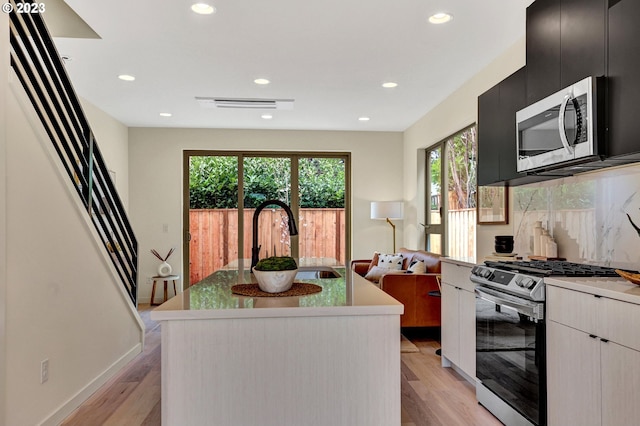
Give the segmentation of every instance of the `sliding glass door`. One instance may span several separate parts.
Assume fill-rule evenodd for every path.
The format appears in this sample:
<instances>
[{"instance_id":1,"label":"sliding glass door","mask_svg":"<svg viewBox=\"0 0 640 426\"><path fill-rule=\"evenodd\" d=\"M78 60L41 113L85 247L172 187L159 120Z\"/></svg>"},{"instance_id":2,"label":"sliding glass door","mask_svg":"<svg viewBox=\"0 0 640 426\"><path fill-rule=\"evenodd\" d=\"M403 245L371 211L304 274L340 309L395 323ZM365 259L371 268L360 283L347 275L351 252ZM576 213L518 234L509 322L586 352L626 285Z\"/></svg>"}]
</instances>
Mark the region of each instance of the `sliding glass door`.
<instances>
[{"instance_id":1,"label":"sliding glass door","mask_svg":"<svg viewBox=\"0 0 640 426\"><path fill-rule=\"evenodd\" d=\"M269 200L278 200L291 208L300 234L291 238L288 226L288 216L283 208L275 204L266 205L257 218L258 224L256 232L261 257L290 255L307 261L314 258L319 262L346 264L349 251L349 207L348 202L349 154L307 153L271 153L194 151L185 153L185 245L185 273L191 286L220 268L236 268L241 264L246 270L250 264L253 235L253 217L257 207Z\"/></svg>"}]
</instances>

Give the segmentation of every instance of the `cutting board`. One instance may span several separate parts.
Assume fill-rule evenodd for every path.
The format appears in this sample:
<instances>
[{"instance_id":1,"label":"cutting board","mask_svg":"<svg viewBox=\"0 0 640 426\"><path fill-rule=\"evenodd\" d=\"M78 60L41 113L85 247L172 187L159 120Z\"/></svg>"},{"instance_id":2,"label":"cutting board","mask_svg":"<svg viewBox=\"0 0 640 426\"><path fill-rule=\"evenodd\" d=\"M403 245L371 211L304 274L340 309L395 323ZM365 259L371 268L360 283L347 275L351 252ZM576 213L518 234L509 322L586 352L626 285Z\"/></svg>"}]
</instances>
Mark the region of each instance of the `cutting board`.
<instances>
[{"instance_id":1,"label":"cutting board","mask_svg":"<svg viewBox=\"0 0 640 426\"><path fill-rule=\"evenodd\" d=\"M554 257L536 256L529 256L527 257L531 260L546 261L566 261L566 258L560 257Z\"/></svg>"}]
</instances>

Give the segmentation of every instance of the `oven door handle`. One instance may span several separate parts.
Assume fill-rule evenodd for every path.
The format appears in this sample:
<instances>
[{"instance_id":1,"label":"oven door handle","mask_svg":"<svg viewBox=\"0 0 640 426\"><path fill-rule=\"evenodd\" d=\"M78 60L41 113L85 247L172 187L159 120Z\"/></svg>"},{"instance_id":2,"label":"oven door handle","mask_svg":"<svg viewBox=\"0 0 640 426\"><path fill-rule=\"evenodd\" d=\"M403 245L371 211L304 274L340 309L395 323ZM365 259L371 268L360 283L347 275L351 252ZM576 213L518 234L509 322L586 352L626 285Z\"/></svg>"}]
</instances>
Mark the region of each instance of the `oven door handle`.
<instances>
[{"instance_id":1,"label":"oven door handle","mask_svg":"<svg viewBox=\"0 0 640 426\"><path fill-rule=\"evenodd\" d=\"M524 315L532 318L538 321L544 319L544 313L543 304L534 302L528 303L528 301L519 302L503 297L498 294L483 289L483 290L476 288L475 292L478 297L493 304L509 307Z\"/></svg>"}]
</instances>

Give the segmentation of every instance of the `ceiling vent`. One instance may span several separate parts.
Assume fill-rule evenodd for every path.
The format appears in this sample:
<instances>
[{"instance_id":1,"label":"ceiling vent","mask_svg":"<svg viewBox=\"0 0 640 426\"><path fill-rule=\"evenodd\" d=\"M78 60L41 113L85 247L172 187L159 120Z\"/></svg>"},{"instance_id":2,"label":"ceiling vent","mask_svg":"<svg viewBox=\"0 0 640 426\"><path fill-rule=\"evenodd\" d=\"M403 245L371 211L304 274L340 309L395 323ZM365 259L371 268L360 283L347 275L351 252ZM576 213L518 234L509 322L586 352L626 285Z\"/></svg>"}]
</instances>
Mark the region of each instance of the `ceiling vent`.
<instances>
[{"instance_id":1,"label":"ceiling vent","mask_svg":"<svg viewBox=\"0 0 640 426\"><path fill-rule=\"evenodd\" d=\"M258 109L281 110L289 110L293 109L294 99L267 99L245 98L226 98L204 97L196 97L196 99L201 106L205 108L239 109Z\"/></svg>"}]
</instances>

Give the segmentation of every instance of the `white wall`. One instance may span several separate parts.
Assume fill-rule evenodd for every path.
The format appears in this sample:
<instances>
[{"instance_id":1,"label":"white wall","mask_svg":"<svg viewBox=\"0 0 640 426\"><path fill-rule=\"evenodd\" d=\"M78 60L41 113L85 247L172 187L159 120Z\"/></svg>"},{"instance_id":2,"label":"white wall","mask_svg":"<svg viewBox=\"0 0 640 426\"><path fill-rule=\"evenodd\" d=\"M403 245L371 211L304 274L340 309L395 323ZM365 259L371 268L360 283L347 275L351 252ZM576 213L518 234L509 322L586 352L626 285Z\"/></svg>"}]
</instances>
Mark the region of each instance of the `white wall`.
<instances>
[{"instance_id":1,"label":"white wall","mask_svg":"<svg viewBox=\"0 0 640 426\"><path fill-rule=\"evenodd\" d=\"M353 258L369 258L374 250L392 251L391 227L383 221L370 220L370 201L402 200L402 134L378 132L277 131L201 129L173 129L131 128L129 132L130 186L130 209L132 221L140 246L140 301L149 301L151 290L146 278L157 274L158 261L148 252L153 248L164 254L172 247L182 248L182 226L183 150L291 151L327 151L352 153ZM175 271L182 275L182 262L180 249L169 260ZM402 222L398 222L398 247L402 247ZM163 224L168 225L168 232L163 233Z\"/></svg>"},{"instance_id":2,"label":"white wall","mask_svg":"<svg viewBox=\"0 0 640 426\"><path fill-rule=\"evenodd\" d=\"M467 126L477 121L477 97L525 64L525 39L522 38L484 69L464 84L440 104L404 132L404 194L405 202L404 240L406 246L412 248L424 248L425 244L424 229L418 224L425 221L425 175L426 171L424 150ZM513 234L513 224L500 226L494 225L478 226L476 250L478 259L493 252L493 236L500 234Z\"/></svg>"},{"instance_id":3,"label":"white wall","mask_svg":"<svg viewBox=\"0 0 640 426\"><path fill-rule=\"evenodd\" d=\"M126 211L128 211L129 194L129 172L128 149L128 128L124 125L102 111L85 99L81 99L82 106L92 129L101 153L109 170L115 172L116 178L116 188Z\"/></svg>"},{"instance_id":4,"label":"white wall","mask_svg":"<svg viewBox=\"0 0 640 426\"><path fill-rule=\"evenodd\" d=\"M4 418L7 425L57 424L125 363L141 351L144 327L116 275L76 194L69 179L53 156L53 148L20 86L16 77L7 93L6 184L6 242L7 246L6 267L6 411ZM40 385L40 366L43 359L49 359L49 381Z\"/></svg>"},{"instance_id":5,"label":"white wall","mask_svg":"<svg viewBox=\"0 0 640 426\"><path fill-rule=\"evenodd\" d=\"M9 60L9 15L2 13L0 17L0 426L5 426L6 388L6 317L7 267L6 210L6 167L7 163L6 156L6 127L7 87Z\"/></svg>"}]
</instances>

